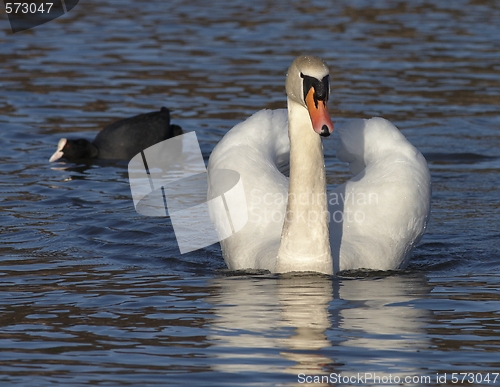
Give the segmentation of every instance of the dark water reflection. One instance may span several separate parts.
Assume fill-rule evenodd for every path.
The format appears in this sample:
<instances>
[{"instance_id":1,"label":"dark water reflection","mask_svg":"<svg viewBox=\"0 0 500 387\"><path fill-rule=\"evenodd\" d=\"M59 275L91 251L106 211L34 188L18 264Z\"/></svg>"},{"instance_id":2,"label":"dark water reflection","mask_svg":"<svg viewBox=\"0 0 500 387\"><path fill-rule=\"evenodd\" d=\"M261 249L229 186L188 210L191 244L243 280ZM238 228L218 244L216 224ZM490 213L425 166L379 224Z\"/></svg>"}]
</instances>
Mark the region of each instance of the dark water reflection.
<instances>
[{"instance_id":1,"label":"dark water reflection","mask_svg":"<svg viewBox=\"0 0 500 387\"><path fill-rule=\"evenodd\" d=\"M32 30L12 35L6 17L0 18L0 234L0 384L17 385L300 385L297 374L317 375L371 373L388 376L421 376L457 372L499 372L500 363L495 355L499 350L500 187L500 7L496 2L459 0L452 2L409 1L289 2L136 2L86 1L62 18ZM125 163L99 163L88 166L47 162L61 136L92 137L103 126L117 119L166 106L172 110L173 122L197 132L205 159L227 129L259 109L284 107L284 73L294 57L307 52L325 57L332 70L331 114L338 125L350 118L380 115L392 120L428 159L433 181L432 219L406 273L351 273L335 278L226 273L217 245L181 256L168 219L143 217L134 211ZM325 142L328 182L334 186L348 179L347 168L334 157L334 139Z\"/></svg>"}]
</instances>

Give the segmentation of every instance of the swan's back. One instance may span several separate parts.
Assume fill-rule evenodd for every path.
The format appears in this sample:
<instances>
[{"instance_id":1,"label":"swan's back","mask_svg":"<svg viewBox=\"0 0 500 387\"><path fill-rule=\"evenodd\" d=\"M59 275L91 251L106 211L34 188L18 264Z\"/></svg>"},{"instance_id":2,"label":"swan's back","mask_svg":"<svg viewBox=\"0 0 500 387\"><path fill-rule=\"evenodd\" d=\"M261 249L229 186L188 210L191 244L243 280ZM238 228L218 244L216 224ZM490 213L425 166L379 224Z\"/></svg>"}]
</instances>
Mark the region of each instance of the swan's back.
<instances>
[{"instance_id":1,"label":"swan's back","mask_svg":"<svg viewBox=\"0 0 500 387\"><path fill-rule=\"evenodd\" d=\"M398 129L387 120L380 118L373 118L369 120L352 120L339 129L340 140L337 151L337 156L340 160L349 162L351 171L355 175L349 181L335 189L330 195L330 209L333 220L330 225L330 230L335 269L346 270L364 268L382 270L399 269L405 267L415 246L425 231L430 209L430 176L426 161L420 152L408 142Z\"/></svg>"},{"instance_id":2,"label":"swan's back","mask_svg":"<svg viewBox=\"0 0 500 387\"><path fill-rule=\"evenodd\" d=\"M217 145L210 156L208 167L209 176L214 175L214 171L228 169L239 173L246 197L248 222L241 230L221 242L224 258L229 269L233 270L244 269L266 269L274 272L286 205L288 188L288 179L278 170L279 166L286 165L289 160L289 149L287 110L263 110L256 113L230 130Z\"/></svg>"}]
</instances>

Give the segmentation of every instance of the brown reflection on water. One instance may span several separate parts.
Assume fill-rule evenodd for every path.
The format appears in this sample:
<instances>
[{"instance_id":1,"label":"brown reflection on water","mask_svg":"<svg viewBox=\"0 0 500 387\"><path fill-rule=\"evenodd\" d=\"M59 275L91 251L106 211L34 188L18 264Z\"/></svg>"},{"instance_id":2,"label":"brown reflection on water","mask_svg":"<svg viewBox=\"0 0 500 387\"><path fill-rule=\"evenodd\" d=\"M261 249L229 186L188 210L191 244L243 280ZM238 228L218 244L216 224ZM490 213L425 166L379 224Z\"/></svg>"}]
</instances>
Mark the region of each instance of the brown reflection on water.
<instances>
[{"instance_id":1,"label":"brown reflection on water","mask_svg":"<svg viewBox=\"0 0 500 387\"><path fill-rule=\"evenodd\" d=\"M439 309L434 312L435 322L429 327L428 332L434 346L445 353L449 352L454 353L458 351L469 351L473 349L482 351L486 360L493 352L497 353L497 348L500 344L500 340L497 333L500 328L498 313L500 302L500 295L496 276L487 276L477 276L473 284L466 278L454 280L453 283L444 281L440 282L436 281L435 293L437 298L445 298L450 301L447 308Z\"/></svg>"},{"instance_id":2,"label":"brown reflection on water","mask_svg":"<svg viewBox=\"0 0 500 387\"><path fill-rule=\"evenodd\" d=\"M69 266L57 261L42 263L37 259L28 259L21 261L3 261L1 266L4 279L2 285L2 298L3 310L0 316L0 338L4 354L8 352L11 358L4 366L32 367L40 369L38 374L46 376L60 374L62 370L90 366L104 362L125 372L141 371L143 367L153 370L181 369L181 365L164 364L160 357L156 359L153 347L169 347L168 356L181 359L190 356L194 352L202 353L209 346L203 328L210 321L212 312L197 304L208 294L193 282L189 284L176 277L160 274L153 277L148 274L142 276L130 271L87 265ZM60 370L50 370L48 364L52 361L57 361ZM199 365L188 369L202 371L207 369ZM150 357L150 363L146 365L144 357ZM131 356L133 361L126 361Z\"/></svg>"},{"instance_id":3,"label":"brown reflection on water","mask_svg":"<svg viewBox=\"0 0 500 387\"><path fill-rule=\"evenodd\" d=\"M425 2L417 5L402 2L355 6L346 3L323 7L318 5L258 3L251 5L236 3L208 14L201 4L182 5L176 2L170 4L114 7L109 4L89 3L55 22L71 31L74 37L81 36L81 51L67 49L66 37L59 42L46 39L36 43L26 37L44 35L41 29L28 32L21 47L0 54L0 62L9 76L7 90L40 96L26 106L0 99L0 112L10 117L26 117L31 108L58 110L44 115L38 126L48 133L74 131L97 130L114 119L165 105L172 109L175 118L196 118L198 127L207 127L205 120L228 128L261 108L285 108L284 77L287 67L295 55L306 52L324 56L332 68L332 111L337 118L379 115L401 121L420 117L439 118L460 114L457 107L466 107L468 116L496 114L496 107L500 101L500 83L496 58L497 47L477 23L479 17L486 26L492 13L477 8L474 13L459 5L437 5ZM96 29L103 27L102 33L84 34L83 25ZM130 30L120 24L119 20L135 21L135 28ZM112 14L115 21L106 25ZM495 4L488 4L493 10L498 11Z\"/></svg>"}]
</instances>

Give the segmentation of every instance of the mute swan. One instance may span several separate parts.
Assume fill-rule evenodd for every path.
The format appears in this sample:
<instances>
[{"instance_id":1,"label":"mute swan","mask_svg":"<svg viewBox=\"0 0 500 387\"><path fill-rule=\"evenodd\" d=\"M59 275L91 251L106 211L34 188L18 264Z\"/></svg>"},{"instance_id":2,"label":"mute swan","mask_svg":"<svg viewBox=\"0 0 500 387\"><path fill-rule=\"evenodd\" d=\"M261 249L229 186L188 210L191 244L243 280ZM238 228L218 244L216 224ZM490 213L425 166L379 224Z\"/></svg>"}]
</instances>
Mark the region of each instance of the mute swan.
<instances>
[{"instance_id":1,"label":"mute swan","mask_svg":"<svg viewBox=\"0 0 500 387\"><path fill-rule=\"evenodd\" d=\"M396 127L384 119L354 120L340 129L340 141L337 154L340 160L348 162L354 177L327 195L323 150L321 136L326 137L334 130L326 106L329 94L329 71L325 62L316 57L302 56L293 62L287 73L286 86L288 110L262 110L230 130L217 145L210 156L208 167L210 199L221 182L216 178L218 170L232 170L239 173L244 189L247 208L231 211L230 216L249 217L243 228L221 242L223 256L229 270L263 269L278 273L291 272L316 272L328 274L349 269L371 269L384 270L405 268L413 249L425 230L430 208L430 177L426 161L418 150L409 143ZM289 164L289 179L280 171Z\"/></svg>"}]
</instances>

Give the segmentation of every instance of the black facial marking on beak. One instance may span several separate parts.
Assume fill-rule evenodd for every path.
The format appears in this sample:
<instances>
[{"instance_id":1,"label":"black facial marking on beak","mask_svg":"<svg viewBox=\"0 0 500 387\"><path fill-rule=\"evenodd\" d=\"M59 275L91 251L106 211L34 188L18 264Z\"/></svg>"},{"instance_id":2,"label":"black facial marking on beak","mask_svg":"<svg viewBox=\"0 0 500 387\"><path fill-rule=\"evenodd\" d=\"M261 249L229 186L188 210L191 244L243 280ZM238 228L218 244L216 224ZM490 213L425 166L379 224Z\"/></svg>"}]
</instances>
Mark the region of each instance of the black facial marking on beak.
<instances>
[{"instance_id":1,"label":"black facial marking on beak","mask_svg":"<svg viewBox=\"0 0 500 387\"><path fill-rule=\"evenodd\" d=\"M328 137L330 134L330 132L327 126L325 125L323 125L321 131L320 136L324 137Z\"/></svg>"},{"instance_id":2,"label":"black facial marking on beak","mask_svg":"<svg viewBox=\"0 0 500 387\"><path fill-rule=\"evenodd\" d=\"M315 89L314 90L314 101L317 109L318 105L318 101L326 102L329 97L329 75L325 76L321 81L313 77L308 76L301 73L300 75L303 80L303 85L304 101L308 93L311 88Z\"/></svg>"}]
</instances>

